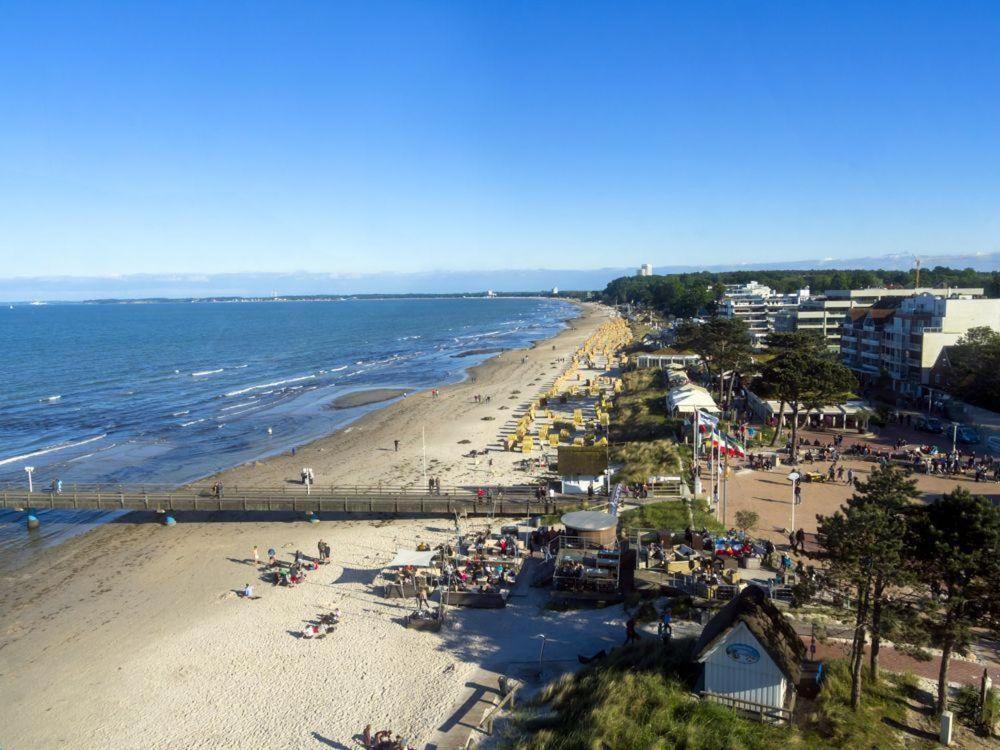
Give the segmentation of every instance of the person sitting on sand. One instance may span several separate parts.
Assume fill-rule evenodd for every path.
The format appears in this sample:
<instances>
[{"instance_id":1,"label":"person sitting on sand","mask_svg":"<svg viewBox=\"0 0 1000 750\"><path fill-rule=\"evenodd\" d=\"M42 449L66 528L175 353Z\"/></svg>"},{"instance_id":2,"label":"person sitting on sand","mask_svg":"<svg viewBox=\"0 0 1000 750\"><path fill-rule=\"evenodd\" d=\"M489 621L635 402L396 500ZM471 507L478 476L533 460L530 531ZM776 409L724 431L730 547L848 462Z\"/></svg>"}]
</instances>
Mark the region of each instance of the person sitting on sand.
<instances>
[{"instance_id":1,"label":"person sitting on sand","mask_svg":"<svg viewBox=\"0 0 1000 750\"><path fill-rule=\"evenodd\" d=\"M372 743L372 725L368 724L363 731L362 736L362 743L365 750L370 750Z\"/></svg>"},{"instance_id":2,"label":"person sitting on sand","mask_svg":"<svg viewBox=\"0 0 1000 750\"><path fill-rule=\"evenodd\" d=\"M304 628L302 633L302 637L307 639L311 639L319 635L319 629L317 626L309 624Z\"/></svg>"},{"instance_id":3,"label":"person sitting on sand","mask_svg":"<svg viewBox=\"0 0 1000 750\"><path fill-rule=\"evenodd\" d=\"M249 599L253 599L253 589L250 583L246 583L242 593L243 598Z\"/></svg>"}]
</instances>

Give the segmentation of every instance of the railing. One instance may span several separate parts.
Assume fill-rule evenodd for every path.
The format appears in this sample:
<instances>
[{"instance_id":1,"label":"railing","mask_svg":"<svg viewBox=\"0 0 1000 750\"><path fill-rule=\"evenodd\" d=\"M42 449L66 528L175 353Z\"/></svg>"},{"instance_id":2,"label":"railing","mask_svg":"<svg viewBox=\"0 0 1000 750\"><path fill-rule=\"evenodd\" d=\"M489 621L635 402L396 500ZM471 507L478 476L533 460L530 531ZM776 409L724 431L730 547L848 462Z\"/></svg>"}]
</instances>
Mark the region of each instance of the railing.
<instances>
[{"instance_id":1,"label":"railing","mask_svg":"<svg viewBox=\"0 0 1000 750\"><path fill-rule=\"evenodd\" d=\"M513 488L490 498L479 497L477 490L466 488L442 488L440 495L417 491L413 488L378 487L312 487L308 493L304 489L245 487L224 488L220 496L202 488L110 487L87 489L75 485L60 492L28 492L26 488L0 488L0 508L129 510L148 511L259 511L423 514L450 515L457 512L506 516L525 516L553 513L578 506L579 499L565 496L536 498L533 488Z\"/></svg>"},{"instance_id":2,"label":"railing","mask_svg":"<svg viewBox=\"0 0 1000 750\"><path fill-rule=\"evenodd\" d=\"M702 691L701 695L703 699L723 705L750 717L756 718L761 722L772 721L792 723L792 711L782 707L776 707L736 698L707 691Z\"/></svg>"},{"instance_id":3,"label":"railing","mask_svg":"<svg viewBox=\"0 0 1000 750\"><path fill-rule=\"evenodd\" d=\"M428 486L412 484L404 485L374 484L332 485L311 484L306 485L296 482L278 486L221 485L221 496L272 497L307 497L315 495L387 496L461 496L479 493L480 486L443 485L432 492ZM181 487L167 484L145 483L135 485L84 483L62 483L61 491L36 483L32 494L42 496L51 494L62 495L105 494L194 495L199 497L219 498L214 484L197 483ZM499 488L503 496L534 496L537 488L533 485L514 485ZM0 493L24 495L28 491L24 483L0 483ZM481 485L494 496L498 496L498 485Z\"/></svg>"}]
</instances>

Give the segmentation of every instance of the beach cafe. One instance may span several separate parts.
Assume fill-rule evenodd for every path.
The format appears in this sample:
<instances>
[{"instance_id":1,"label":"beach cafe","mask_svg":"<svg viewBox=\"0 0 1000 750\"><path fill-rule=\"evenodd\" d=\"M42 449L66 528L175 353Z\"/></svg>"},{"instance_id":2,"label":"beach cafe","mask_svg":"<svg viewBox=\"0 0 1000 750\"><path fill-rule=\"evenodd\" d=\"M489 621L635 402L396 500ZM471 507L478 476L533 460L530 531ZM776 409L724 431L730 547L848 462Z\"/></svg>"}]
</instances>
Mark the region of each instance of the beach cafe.
<instances>
[{"instance_id":1,"label":"beach cafe","mask_svg":"<svg viewBox=\"0 0 1000 750\"><path fill-rule=\"evenodd\" d=\"M633 529L630 541L637 552L636 568L658 574L660 584L685 594L711 601L729 601L749 585L761 586L773 598L788 601L791 597L791 588L805 569L793 571L788 555L779 556L771 542L753 539L742 532L723 533L693 530L689 528L682 533L665 530Z\"/></svg>"},{"instance_id":2,"label":"beach cafe","mask_svg":"<svg viewBox=\"0 0 1000 750\"><path fill-rule=\"evenodd\" d=\"M524 559L524 542L516 525L508 525L495 532L489 529L460 537L457 549L445 557L442 563L442 600L446 605L480 608L505 608L510 591L516 584Z\"/></svg>"},{"instance_id":3,"label":"beach cafe","mask_svg":"<svg viewBox=\"0 0 1000 750\"><path fill-rule=\"evenodd\" d=\"M713 414L717 414L721 411L707 389L692 383L688 383L672 389L666 395L666 402L668 414L673 417L681 415L692 415L699 410Z\"/></svg>"},{"instance_id":4,"label":"beach cafe","mask_svg":"<svg viewBox=\"0 0 1000 750\"><path fill-rule=\"evenodd\" d=\"M842 404L828 405L800 411L798 415L799 426L823 427L830 429L856 429L861 432L867 429L872 410L869 404L862 400L849 400ZM789 424L792 418L792 408L787 404L782 405L779 401L764 399L747 389L747 405L756 418L768 424L775 424L779 421L784 426Z\"/></svg>"},{"instance_id":5,"label":"beach cafe","mask_svg":"<svg viewBox=\"0 0 1000 750\"><path fill-rule=\"evenodd\" d=\"M439 550L398 549L393 560L384 566L383 578L385 582L383 593L386 598L413 598L417 596L417 590L422 586L432 589L439 585L438 567L435 562L442 555Z\"/></svg>"},{"instance_id":6,"label":"beach cafe","mask_svg":"<svg viewBox=\"0 0 1000 750\"><path fill-rule=\"evenodd\" d=\"M621 575L622 553L617 541L618 518L602 511L576 511L564 515L561 519L566 531L558 537L552 580L553 584L552 598L559 599L607 600L620 592L622 584Z\"/></svg>"}]
</instances>

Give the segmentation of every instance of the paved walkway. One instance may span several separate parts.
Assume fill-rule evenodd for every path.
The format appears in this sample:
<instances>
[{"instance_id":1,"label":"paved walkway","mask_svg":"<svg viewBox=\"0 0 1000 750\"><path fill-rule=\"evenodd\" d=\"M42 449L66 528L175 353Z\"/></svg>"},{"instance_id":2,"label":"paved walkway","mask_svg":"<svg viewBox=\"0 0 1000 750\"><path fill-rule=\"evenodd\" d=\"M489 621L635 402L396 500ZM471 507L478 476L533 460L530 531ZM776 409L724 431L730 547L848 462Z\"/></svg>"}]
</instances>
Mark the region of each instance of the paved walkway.
<instances>
[{"instance_id":1,"label":"paved walkway","mask_svg":"<svg viewBox=\"0 0 1000 750\"><path fill-rule=\"evenodd\" d=\"M879 665L888 672L900 673L909 672L918 677L937 681L941 660L939 656L934 656L928 661L921 661L891 646L883 646L880 650ZM949 682L976 686L980 684L984 667L988 667L991 678L995 685L1000 678L1000 664L992 662L978 663L952 657L949 667ZM831 641L817 644L816 658L822 660L845 658L849 656L851 644L847 642ZM808 648L810 640L809 636L801 635L802 640Z\"/></svg>"},{"instance_id":2,"label":"paved walkway","mask_svg":"<svg viewBox=\"0 0 1000 750\"><path fill-rule=\"evenodd\" d=\"M472 737L473 744L483 740L487 736L477 728L486 712L498 702L500 697L498 686L499 673L486 669L479 669L467 683L459 704L438 728L431 740L425 746L425 750L464 750Z\"/></svg>"}]
</instances>

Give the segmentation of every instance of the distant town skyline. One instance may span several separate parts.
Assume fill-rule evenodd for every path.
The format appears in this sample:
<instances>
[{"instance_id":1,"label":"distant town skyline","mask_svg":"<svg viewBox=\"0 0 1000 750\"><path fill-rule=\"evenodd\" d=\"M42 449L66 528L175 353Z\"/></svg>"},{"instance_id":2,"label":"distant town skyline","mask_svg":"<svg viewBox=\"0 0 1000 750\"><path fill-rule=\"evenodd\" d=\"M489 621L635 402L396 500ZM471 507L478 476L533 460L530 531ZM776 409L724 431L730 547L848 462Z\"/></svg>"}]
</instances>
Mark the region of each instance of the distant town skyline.
<instances>
[{"instance_id":1,"label":"distant town skyline","mask_svg":"<svg viewBox=\"0 0 1000 750\"><path fill-rule=\"evenodd\" d=\"M611 266L772 263L831 257L992 253L1000 250L1000 97L991 94L1000 75L1000 6L994 3L759 3L670 4L583 2L557 4L372 2L278 6L270 3L50 4L15 0L4 5L0 41L0 276L15 277L310 271L343 274L420 273L454 269L605 268Z\"/></svg>"}]
</instances>

